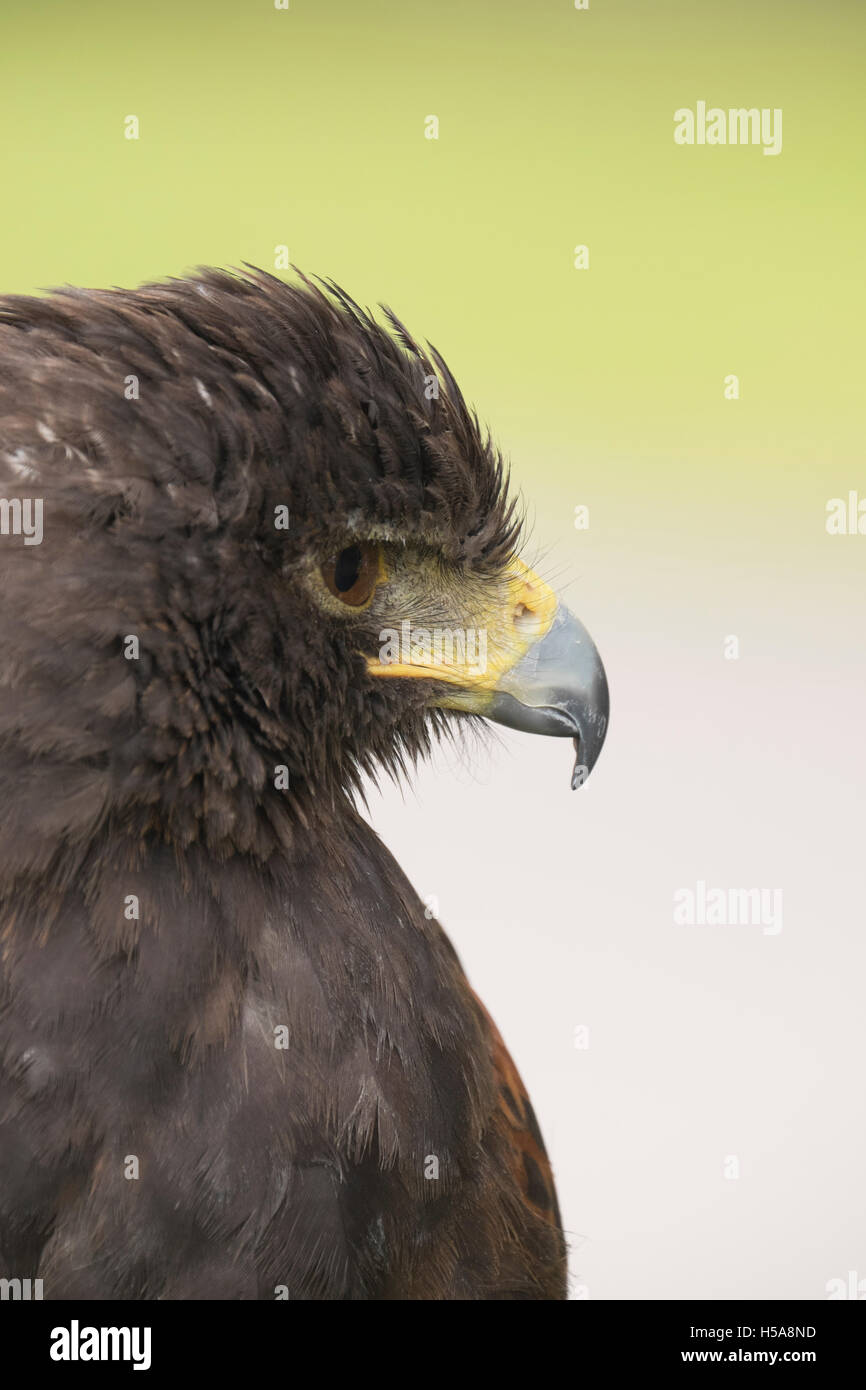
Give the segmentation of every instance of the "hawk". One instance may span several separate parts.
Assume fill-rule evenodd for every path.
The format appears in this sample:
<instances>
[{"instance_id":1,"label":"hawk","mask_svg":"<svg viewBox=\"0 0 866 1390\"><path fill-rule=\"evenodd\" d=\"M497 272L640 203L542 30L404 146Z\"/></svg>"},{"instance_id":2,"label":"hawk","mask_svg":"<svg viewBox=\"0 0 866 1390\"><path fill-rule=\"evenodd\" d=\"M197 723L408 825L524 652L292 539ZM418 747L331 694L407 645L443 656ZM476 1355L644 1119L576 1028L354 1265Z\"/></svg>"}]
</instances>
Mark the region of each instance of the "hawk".
<instances>
[{"instance_id":1,"label":"hawk","mask_svg":"<svg viewBox=\"0 0 866 1390\"><path fill-rule=\"evenodd\" d=\"M41 1278L47 1299L534 1300L566 1297L566 1251L549 1163L530 1101L496 1027L468 984L450 942L356 807L363 778L409 770L439 736L483 719L576 740L579 782L596 761L608 726L604 668L586 631L519 557L521 523L502 461L435 349L422 347L388 310L382 324L331 283L249 272L211 271L130 291L65 289L49 296L0 298L0 1225L0 1276Z\"/></svg>"}]
</instances>

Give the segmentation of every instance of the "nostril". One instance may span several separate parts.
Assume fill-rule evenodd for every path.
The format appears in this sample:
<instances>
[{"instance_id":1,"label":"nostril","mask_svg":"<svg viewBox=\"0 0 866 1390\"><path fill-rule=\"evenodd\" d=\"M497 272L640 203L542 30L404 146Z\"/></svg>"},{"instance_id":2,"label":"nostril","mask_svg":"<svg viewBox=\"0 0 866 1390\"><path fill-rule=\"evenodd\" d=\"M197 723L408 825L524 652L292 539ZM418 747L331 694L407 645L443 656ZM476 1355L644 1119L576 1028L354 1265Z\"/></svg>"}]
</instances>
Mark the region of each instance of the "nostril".
<instances>
[{"instance_id":1,"label":"nostril","mask_svg":"<svg viewBox=\"0 0 866 1390\"><path fill-rule=\"evenodd\" d=\"M531 634L536 628L538 624L538 615L524 603L520 602L515 607L513 614L513 625L520 634Z\"/></svg>"}]
</instances>

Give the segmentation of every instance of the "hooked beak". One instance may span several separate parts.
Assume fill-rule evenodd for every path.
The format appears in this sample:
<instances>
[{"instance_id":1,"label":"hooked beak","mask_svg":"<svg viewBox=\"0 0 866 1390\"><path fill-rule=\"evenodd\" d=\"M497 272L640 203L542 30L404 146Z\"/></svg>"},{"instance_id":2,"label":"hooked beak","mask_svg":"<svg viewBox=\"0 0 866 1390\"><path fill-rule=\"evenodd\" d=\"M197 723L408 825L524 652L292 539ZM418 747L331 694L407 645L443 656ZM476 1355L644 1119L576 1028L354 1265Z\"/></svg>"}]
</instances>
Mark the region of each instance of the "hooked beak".
<instances>
[{"instance_id":1,"label":"hooked beak","mask_svg":"<svg viewBox=\"0 0 866 1390\"><path fill-rule=\"evenodd\" d=\"M445 684L430 702L434 705L478 714L520 731L574 739L576 758L571 787L581 786L597 761L608 729L609 695L605 671L597 649L584 626L556 598L552 590L529 568L516 559L509 573L505 603L484 616L485 661L468 664L464 655L458 659L432 660L430 646L412 646L395 661L368 660L368 671L376 676L423 677Z\"/></svg>"},{"instance_id":2,"label":"hooked beak","mask_svg":"<svg viewBox=\"0 0 866 1390\"><path fill-rule=\"evenodd\" d=\"M597 762L607 731L609 716L609 694L605 670L598 652L585 627L567 608L559 604L550 628L542 638L534 643L519 662L502 676L485 712L487 718L518 730L573 739L577 761L572 781L574 787L581 785Z\"/></svg>"}]
</instances>

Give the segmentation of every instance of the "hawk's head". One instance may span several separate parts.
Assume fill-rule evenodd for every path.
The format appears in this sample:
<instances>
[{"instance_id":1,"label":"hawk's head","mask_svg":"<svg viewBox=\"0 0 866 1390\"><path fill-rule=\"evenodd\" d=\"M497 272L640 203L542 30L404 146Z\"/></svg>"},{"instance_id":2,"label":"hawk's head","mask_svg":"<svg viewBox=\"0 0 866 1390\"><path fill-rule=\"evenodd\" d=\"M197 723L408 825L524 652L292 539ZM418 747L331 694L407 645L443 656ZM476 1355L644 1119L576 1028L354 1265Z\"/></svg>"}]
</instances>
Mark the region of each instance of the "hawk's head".
<instances>
[{"instance_id":1,"label":"hawk's head","mask_svg":"<svg viewBox=\"0 0 866 1390\"><path fill-rule=\"evenodd\" d=\"M65 291L44 299L10 297L0 302L0 580L4 597L0 630L4 691L0 712L0 793L15 800L6 849L14 860L47 863L56 845L82 843L105 820L223 852L247 848L264 855L317 800L334 798L367 771L416 757L446 721L481 715L520 728L578 739L578 762L591 769L604 740L608 706L604 670L588 634L518 557L518 522L501 463L436 351L422 349L391 314L389 333L337 289L287 285L261 271L240 276L210 270L194 278L127 291ZM41 544L30 525L42 507Z\"/></svg>"}]
</instances>

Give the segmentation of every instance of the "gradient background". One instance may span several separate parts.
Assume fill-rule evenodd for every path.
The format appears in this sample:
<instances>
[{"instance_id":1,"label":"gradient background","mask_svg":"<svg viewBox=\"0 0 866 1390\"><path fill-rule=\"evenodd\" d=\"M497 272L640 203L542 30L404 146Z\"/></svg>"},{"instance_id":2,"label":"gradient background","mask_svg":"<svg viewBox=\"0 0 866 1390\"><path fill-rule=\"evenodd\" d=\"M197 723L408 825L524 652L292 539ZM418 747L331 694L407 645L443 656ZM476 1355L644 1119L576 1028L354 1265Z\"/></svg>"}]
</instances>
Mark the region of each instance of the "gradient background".
<instances>
[{"instance_id":1,"label":"gradient background","mask_svg":"<svg viewBox=\"0 0 866 1390\"><path fill-rule=\"evenodd\" d=\"M509 457L534 523L529 554L590 627L607 662L613 721L603 760L585 789L569 793L570 745L503 732L493 750L441 755L405 795L393 787L371 797L371 817L423 895L429 894L523 1071L552 1150L571 1250L574 1297L825 1297L828 1279L866 1278L864 1073L864 589L866 538L826 535L826 500L865 488L863 318L866 6L851 0L592 0L589 12L545 0L293 0L287 13L262 0L146 4L5 0L0 7L0 291L35 291L61 283L131 285L207 263L272 265L278 243L306 270L336 277L361 302L384 300L440 348ZM701 879L714 886L782 888L785 929L674 927L673 893ZM697 104L783 108L783 149L675 146L672 112ZM589 244L590 270L573 269L575 244ZM125 115L140 117L140 141L123 139ZM741 400L724 400L726 374L739 375ZM574 506L590 507L590 530L573 529ZM723 660L725 635L739 636L740 660ZM439 141L423 138L428 114L440 118ZM740 1179L724 1178L725 1156L739 1157ZM575 1026L590 1028L590 1048L574 1048Z\"/></svg>"}]
</instances>

